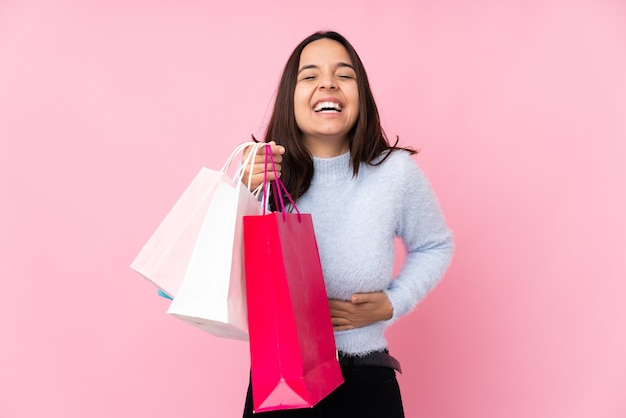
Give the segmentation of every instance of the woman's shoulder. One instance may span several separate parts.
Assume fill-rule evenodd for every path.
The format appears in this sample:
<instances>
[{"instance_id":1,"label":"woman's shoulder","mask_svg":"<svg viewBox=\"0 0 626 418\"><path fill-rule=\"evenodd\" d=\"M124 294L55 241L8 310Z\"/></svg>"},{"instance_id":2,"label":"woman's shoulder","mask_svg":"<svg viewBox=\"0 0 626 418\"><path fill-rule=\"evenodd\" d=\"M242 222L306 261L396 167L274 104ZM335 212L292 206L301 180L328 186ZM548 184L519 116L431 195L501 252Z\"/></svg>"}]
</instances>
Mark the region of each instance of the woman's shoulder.
<instances>
[{"instance_id":1,"label":"woman's shoulder","mask_svg":"<svg viewBox=\"0 0 626 418\"><path fill-rule=\"evenodd\" d=\"M417 163L412 156L411 152L405 149L399 148L393 149L389 148L382 153L371 163L375 167L379 167L385 171L397 171L406 172L407 170L412 171L418 169Z\"/></svg>"},{"instance_id":2,"label":"woman's shoulder","mask_svg":"<svg viewBox=\"0 0 626 418\"><path fill-rule=\"evenodd\" d=\"M397 149L390 149L385 151L367 168L368 176L377 181L381 181L387 184L392 184L396 186L401 190L414 189L420 188L429 183L428 180L411 153L407 150L399 148Z\"/></svg>"}]
</instances>

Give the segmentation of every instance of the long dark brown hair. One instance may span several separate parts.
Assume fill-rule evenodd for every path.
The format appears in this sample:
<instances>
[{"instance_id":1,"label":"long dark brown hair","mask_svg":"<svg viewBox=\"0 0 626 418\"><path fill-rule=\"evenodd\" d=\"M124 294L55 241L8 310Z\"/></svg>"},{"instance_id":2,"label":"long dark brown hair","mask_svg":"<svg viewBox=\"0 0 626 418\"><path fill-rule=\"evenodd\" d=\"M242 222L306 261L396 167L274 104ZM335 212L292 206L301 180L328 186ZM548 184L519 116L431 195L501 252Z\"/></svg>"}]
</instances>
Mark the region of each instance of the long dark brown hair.
<instances>
[{"instance_id":1,"label":"long dark brown hair","mask_svg":"<svg viewBox=\"0 0 626 418\"><path fill-rule=\"evenodd\" d=\"M291 196L296 200L308 190L314 173L313 161L302 140L302 135L297 125L294 110L294 95L301 52L308 44L321 39L335 40L345 47L351 59L356 75L360 108L357 121L349 133L349 149L354 176L358 174L361 161L373 166L382 163L393 150L402 149L414 154L416 151L406 148L397 147L398 137L394 145L390 145L380 123L379 113L372 93L364 66L356 51L346 38L336 32L331 31L315 32L305 39L294 49L285 66L276 95L273 112L267 127L264 140L268 142L273 140L278 144L283 145L286 150L282 160L281 178ZM383 152L390 150L381 160L375 161Z\"/></svg>"}]
</instances>

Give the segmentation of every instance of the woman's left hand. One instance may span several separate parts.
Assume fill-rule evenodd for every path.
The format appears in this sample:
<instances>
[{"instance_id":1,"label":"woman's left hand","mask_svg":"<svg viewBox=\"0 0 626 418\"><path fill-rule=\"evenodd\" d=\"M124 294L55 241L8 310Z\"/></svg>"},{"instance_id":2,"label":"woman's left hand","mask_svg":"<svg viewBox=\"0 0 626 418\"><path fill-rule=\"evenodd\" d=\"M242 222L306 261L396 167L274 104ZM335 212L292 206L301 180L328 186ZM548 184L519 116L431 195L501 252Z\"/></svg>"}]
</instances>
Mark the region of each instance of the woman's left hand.
<instances>
[{"instance_id":1,"label":"woman's left hand","mask_svg":"<svg viewBox=\"0 0 626 418\"><path fill-rule=\"evenodd\" d=\"M349 301L330 299L329 304L333 329L336 331L347 330L365 326L379 321L391 319L393 312L393 308L387 296L384 292L363 293L354 293Z\"/></svg>"}]
</instances>

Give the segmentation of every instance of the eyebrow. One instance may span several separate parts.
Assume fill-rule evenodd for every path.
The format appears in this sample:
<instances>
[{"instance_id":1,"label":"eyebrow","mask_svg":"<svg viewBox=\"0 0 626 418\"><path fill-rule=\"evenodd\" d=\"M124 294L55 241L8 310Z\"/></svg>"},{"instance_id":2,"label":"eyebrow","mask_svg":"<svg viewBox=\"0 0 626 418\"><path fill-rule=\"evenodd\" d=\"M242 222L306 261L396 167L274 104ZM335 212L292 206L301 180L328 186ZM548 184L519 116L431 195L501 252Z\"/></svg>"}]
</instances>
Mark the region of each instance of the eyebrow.
<instances>
[{"instance_id":1,"label":"eyebrow","mask_svg":"<svg viewBox=\"0 0 626 418\"><path fill-rule=\"evenodd\" d=\"M351 64L344 62L339 62L336 64L336 68L340 68L345 67L352 68L350 69L354 70L356 69ZM308 65L306 65L301 68L297 71L299 75L302 71L309 69L313 69L320 68L316 65L312 64Z\"/></svg>"}]
</instances>

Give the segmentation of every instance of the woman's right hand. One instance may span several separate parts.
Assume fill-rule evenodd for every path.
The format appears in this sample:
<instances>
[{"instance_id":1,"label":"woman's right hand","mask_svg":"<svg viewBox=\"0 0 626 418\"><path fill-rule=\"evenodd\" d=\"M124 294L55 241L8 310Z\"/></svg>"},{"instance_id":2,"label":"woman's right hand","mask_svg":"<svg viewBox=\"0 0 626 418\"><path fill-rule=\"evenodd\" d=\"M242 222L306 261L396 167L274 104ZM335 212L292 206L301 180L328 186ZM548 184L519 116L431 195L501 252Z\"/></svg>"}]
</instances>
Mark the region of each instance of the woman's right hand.
<instances>
[{"instance_id":1,"label":"woman's right hand","mask_svg":"<svg viewBox=\"0 0 626 418\"><path fill-rule=\"evenodd\" d=\"M281 177L281 169L282 155L285 151L284 147L275 143L275 140L268 143L271 147L274 163L275 171L272 166L269 157L267 162L268 166L267 176L264 175L265 167L265 155L268 147L262 147L257 153L253 161L245 167L242 178L242 182L252 191L259 187L263 183L264 179L268 181L274 180ZM250 151L250 147L245 149L243 157L243 162ZM250 178L250 173L252 173L251 181ZM250 185L248 183L250 179Z\"/></svg>"}]
</instances>

